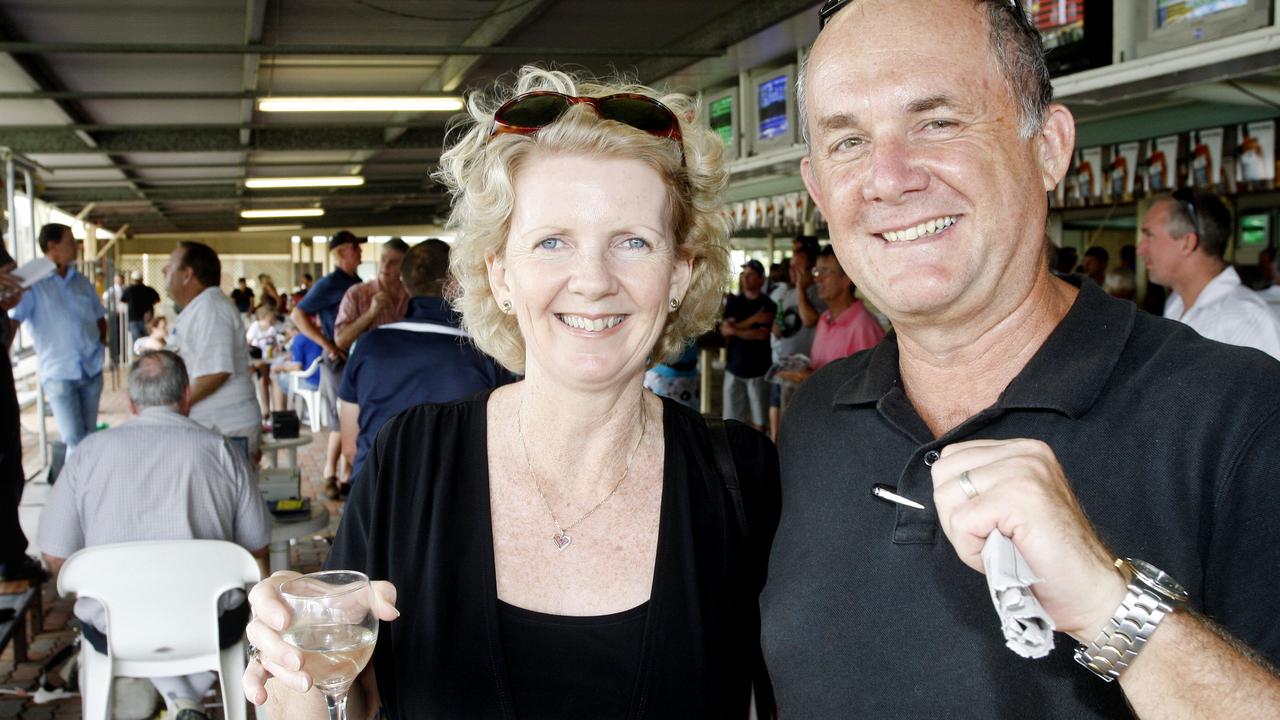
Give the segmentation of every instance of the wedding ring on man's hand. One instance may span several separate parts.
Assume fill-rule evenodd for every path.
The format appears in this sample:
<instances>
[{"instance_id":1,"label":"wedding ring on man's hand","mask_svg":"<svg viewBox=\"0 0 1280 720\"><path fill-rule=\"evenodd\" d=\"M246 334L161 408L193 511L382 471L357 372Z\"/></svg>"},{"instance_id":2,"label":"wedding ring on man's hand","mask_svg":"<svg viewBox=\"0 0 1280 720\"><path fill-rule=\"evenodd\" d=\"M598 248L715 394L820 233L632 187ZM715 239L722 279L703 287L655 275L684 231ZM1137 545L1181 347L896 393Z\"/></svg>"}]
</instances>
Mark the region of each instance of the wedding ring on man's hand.
<instances>
[{"instance_id":1,"label":"wedding ring on man's hand","mask_svg":"<svg viewBox=\"0 0 1280 720\"><path fill-rule=\"evenodd\" d=\"M961 473L959 479L959 484L966 496L970 499L976 498L979 494L976 488L969 477L969 471L966 470Z\"/></svg>"},{"instance_id":2,"label":"wedding ring on man's hand","mask_svg":"<svg viewBox=\"0 0 1280 720\"><path fill-rule=\"evenodd\" d=\"M249 662L260 662L260 651L253 643L247 643L246 650Z\"/></svg>"}]
</instances>

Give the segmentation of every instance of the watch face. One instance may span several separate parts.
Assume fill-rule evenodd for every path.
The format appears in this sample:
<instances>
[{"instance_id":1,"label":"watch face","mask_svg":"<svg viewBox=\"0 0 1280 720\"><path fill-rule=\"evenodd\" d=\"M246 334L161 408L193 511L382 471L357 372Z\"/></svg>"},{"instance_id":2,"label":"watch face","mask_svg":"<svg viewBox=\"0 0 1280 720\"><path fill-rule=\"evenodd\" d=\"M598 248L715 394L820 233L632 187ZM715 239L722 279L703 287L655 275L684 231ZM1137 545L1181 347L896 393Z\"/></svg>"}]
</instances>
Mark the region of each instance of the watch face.
<instances>
[{"instance_id":1,"label":"watch face","mask_svg":"<svg viewBox=\"0 0 1280 720\"><path fill-rule=\"evenodd\" d=\"M1175 579L1152 565L1142 560L1129 558L1128 561L1134 569L1136 579L1160 593L1178 603L1185 603L1189 597L1186 591Z\"/></svg>"}]
</instances>

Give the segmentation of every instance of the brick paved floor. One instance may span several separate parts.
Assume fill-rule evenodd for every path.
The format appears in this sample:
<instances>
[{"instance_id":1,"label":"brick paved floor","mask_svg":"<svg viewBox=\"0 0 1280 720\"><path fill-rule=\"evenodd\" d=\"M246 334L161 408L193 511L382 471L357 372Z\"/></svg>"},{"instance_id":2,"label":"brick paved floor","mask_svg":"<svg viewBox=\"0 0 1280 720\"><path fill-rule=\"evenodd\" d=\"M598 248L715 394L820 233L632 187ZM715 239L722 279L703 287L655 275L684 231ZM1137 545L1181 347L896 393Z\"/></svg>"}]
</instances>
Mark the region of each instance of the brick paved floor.
<instances>
[{"instance_id":1,"label":"brick paved floor","mask_svg":"<svg viewBox=\"0 0 1280 720\"><path fill-rule=\"evenodd\" d=\"M49 720L81 717L81 704L78 696L39 704L29 695L37 689L37 680L44 662L75 638L77 631L71 623L72 600L59 598L52 580L43 587L44 609L43 630L31 640L28 662L15 663L11 644L0 656L0 718L21 718L25 720ZM324 501L332 514L329 528L320 535L295 541L290 552L292 567L306 573L320 568L327 553L328 543L340 517L341 502ZM299 450L299 464L302 469L302 492L315 502L322 499L316 497L327 439L327 432L323 430L312 444ZM112 427L122 424L128 418L128 402L124 384L125 373L122 368L118 383L114 383L109 370L106 378L99 419ZM33 408L22 413L24 463L29 478L41 469L36 431L38 418ZM49 417L46 425L51 438L57 438L56 423ZM220 714L214 710L213 717L220 718Z\"/></svg>"}]
</instances>

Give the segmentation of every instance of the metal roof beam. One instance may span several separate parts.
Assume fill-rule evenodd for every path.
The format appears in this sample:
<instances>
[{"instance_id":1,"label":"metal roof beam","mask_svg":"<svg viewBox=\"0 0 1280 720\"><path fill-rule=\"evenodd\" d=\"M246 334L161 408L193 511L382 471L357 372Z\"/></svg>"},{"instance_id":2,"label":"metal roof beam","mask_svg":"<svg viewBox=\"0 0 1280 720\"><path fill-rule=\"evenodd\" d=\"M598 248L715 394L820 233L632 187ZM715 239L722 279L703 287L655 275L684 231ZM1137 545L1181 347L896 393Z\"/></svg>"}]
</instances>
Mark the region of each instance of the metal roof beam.
<instances>
[{"instance_id":1,"label":"metal roof beam","mask_svg":"<svg viewBox=\"0 0 1280 720\"><path fill-rule=\"evenodd\" d=\"M568 57L672 57L701 58L718 56L723 52L700 42L698 47L655 48L651 47L603 48L476 46L462 46L313 44L279 45L257 43L235 44L201 43L124 43L0 41L0 52L12 54L95 54L246 55L251 54L272 55L417 56L469 55L563 58Z\"/></svg>"},{"instance_id":2,"label":"metal roof beam","mask_svg":"<svg viewBox=\"0 0 1280 720\"><path fill-rule=\"evenodd\" d=\"M439 129L415 128L391 143L385 142L382 127L352 128L317 126L310 128L267 128L256 130L248 147L240 143L239 125L227 125L217 129L181 129L159 126L155 129L100 132L96 134L97 148L87 148L76 133L66 126L35 128L18 131L0 126L0 144L27 154L117 154L151 152L192 152L197 153L259 151L335 151L409 149L440 150L444 133Z\"/></svg>"}]
</instances>

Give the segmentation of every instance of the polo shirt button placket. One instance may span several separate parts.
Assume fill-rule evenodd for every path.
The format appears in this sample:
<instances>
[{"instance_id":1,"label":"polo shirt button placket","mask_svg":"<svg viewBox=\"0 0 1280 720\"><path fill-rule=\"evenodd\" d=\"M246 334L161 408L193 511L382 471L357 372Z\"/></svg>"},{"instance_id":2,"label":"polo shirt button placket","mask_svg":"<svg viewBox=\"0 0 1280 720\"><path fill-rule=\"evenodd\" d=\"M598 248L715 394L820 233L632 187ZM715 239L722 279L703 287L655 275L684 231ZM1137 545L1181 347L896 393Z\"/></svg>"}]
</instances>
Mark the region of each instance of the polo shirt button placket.
<instances>
[{"instance_id":1,"label":"polo shirt button placket","mask_svg":"<svg viewBox=\"0 0 1280 720\"><path fill-rule=\"evenodd\" d=\"M928 467L931 467L940 457L940 452L935 450L931 450L926 452L923 459L924 464Z\"/></svg>"},{"instance_id":2,"label":"polo shirt button placket","mask_svg":"<svg viewBox=\"0 0 1280 720\"><path fill-rule=\"evenodd\" d=\"M900 505L897 510L893 539L894 544L936 544L938 527L936 516L932 510L920 511ZM932 484L931 473L927 470L921 471L919 466L908 465L900 478L898 487L903 494L918 502L927 503L926 498L914 496L931 492ZM938 450L928 450L920 456L920 462L928 469L942 456Z\"/></svg>"}]
</instances>

